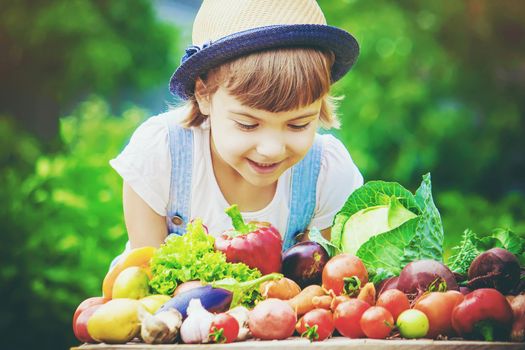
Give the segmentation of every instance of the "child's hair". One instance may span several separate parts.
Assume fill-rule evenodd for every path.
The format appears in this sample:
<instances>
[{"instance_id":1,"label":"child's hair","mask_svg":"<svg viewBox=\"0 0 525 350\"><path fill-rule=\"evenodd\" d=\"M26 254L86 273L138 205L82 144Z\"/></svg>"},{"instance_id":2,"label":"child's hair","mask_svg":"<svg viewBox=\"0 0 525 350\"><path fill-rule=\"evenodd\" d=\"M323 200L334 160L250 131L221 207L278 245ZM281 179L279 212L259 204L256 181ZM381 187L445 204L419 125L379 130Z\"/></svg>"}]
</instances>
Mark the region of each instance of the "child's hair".
<instances>
[{"instance_id":1,"label":"child's hair","mask_svg":"<svg viewBox=\"0 0 525 350\"><path fill-rule=\"evenodd\" d=\"M221 85L243 104L251 108L275 112L289 111L309 105L323 97L320 114L320 121L323 128L338 128L340 124L335 114L335 98L329 95L331 80L330 72L334 59L333 53L311 48L284 48L258 52L235 59L209 71L206 75L200 77L203 81L209 94L214 94ZM189 112L181 122L184 127L198 126L203 123L206 118L200 111L194 95L188 99Z\"/></svg>"}]
</instances>

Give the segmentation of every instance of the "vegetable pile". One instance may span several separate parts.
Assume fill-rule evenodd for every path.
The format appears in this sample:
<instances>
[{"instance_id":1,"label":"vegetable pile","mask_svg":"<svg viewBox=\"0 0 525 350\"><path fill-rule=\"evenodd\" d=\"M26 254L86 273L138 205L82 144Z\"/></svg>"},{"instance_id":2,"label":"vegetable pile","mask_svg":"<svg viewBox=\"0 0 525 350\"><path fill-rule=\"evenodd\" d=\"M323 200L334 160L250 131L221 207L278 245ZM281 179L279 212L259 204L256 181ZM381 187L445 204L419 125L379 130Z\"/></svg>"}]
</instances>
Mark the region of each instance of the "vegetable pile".
<instances>
[{"instance_id":1,"label":"vegetable pile","mask_svg":"<svg viewBox=\"0 0 525 350\"><path fill-rule=\"evenodd\" d=\"M144 247L130 251L108 272L103 284L104 297L91 297L79 305L73 318L73 331L81 342L125 343L134 340L151 344L188 343L229 343L253 338L263 340L281 340L296 335L315 341L322 341L335 335L351 338L391 339L408 338L452 339L525 342L525 239L507 229L497 229L482 238L468 228L450 257L444 257L443 244L445 237L439 213L432 198L430 177L428 173L414 194L397 183L370 181L352 194L334 220L331 241L326 240L315 227L308 234L310 241L297 243L283 253L280 233L270 223L244 223L236 206L227 209L233 223L233 229L218 235L217 239L208 233L200 220L192 220L183 236L170 235L160 248Z\"/></svg>"}]
</instances>

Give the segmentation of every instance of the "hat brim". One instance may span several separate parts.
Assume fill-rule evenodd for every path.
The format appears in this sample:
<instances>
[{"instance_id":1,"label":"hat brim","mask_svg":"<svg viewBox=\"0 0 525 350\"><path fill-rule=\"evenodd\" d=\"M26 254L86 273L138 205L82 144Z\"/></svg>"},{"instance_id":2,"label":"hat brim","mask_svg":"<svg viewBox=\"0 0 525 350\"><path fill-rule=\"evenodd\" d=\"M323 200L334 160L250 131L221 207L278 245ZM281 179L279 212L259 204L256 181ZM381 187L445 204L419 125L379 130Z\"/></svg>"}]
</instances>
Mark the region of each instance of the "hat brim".
<instances>
[{"instance_id":1,"label":"hat brim","mask_svg":"<svg viewBox=\"0 0 525 350\"><path fill-rule=\"evenodd\" d=\"M176 70L170 80L170 91L184 100L188 99L193 93L196 78L213 68L229 60L254 52L273 48L288 47L315 47L332 51L336 58L331 70L331 76L332 82L337 81L349 71L357 59L359 52L359 46L356 39L346 31L333 26L312 24L295 24L293 25L277 25L260 27L236 33L219 39L188 57Z\"/></svg>"}]
</instances>

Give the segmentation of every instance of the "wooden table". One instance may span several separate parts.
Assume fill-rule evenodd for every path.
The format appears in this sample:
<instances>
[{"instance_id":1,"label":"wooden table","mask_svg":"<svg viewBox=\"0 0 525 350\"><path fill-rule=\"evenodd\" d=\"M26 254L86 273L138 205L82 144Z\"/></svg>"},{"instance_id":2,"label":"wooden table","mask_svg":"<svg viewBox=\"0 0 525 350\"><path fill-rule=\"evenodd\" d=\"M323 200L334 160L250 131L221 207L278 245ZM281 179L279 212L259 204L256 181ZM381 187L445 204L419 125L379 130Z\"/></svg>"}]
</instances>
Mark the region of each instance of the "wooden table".
<instances>
[{"instance_id":1,"label":"wooden table","mask_svg":"<svg viewBox=\"0 0 525 350\"><path fill-rule=\"evenodd\" d=\"M130 343L117 345L99 344L84 344L80 346L72 348L71 350L180 350L204 350L223 349L246 350L255 350L268 349L275 350L279 349L288 350L302 350L306 348L314 349L333 350L351 350L355 349L382 350L449 350L453 349L466 350L525 350L525 343L495 342L469 341L443 340L429 340L425 339L411 340L384 340L362 339L349 339L341 337L336 337L320 342L311 343L307 340L296 337L280 341L258 341L252 340L229 344L180 344L150 345L142 343Z\"/></svg>"}]
</instances>

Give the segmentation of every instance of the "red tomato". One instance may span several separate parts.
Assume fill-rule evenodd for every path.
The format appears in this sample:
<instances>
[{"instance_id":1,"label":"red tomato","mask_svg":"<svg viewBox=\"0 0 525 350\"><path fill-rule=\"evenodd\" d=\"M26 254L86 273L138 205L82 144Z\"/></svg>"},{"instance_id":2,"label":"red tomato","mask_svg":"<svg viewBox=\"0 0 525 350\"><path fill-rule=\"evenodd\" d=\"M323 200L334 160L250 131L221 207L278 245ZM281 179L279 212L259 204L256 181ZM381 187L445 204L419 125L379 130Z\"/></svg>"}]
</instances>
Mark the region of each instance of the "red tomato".
<instances>
[{"instance_id":1,"label":"red tomato","mask_svg":"<svg viewBox=\"0 0 525 350\"><path fill-rule=\"evenodd\" d=\"M422 311L427 317L429 321L429 329L426 337L431 338L436 338L439 334L447 336L453 336L453 331L451 318L454 307L461 302L464 298L463 294L458 291L448 291L446 292L433 292L423 295L417 299L413 308Z\"/></svg>"},{"instance_id":2,"label":"red tomato","mask_svg":"<svg viewBox=\"0 0 525 350\"><path fill-rule=\"evenodd\" d=\"M330 310L323 309L315 309L306 313L299 321L296 325L296 329L299 334L303 337L307 338L311 341L320 341L325 339L331 336L334 330L334 325L333 316Z\"/></svg>"},{"instance_id":3,"label":"red tomato","mask_svg":"<svg viewBox=\"0 0 525 350\"><path fill-rule=\"evenodd\" d=\"M376 302L376 306L381 306L387 309L392 315L395 321L399 315L405 310L410 309L410 304L408 298L404 293L397 289L389 289L380 294Z\"/></svg>"},{"instance_id":4,"label":"red tomato","mask_svg":"<svg viewBox=\"0 0 525 350\"><path fill-rule=\"evenodd\" d=\"M337 255L329 260L323 269L322 276L322 285L327 291L332 290L337 295L348 294L348 291L345 292L345 278L348 279L354 277L354 276L358 278L362 287L368 282L368 273L362 261L357 257L351 254L344 253ZM357 287L357 292L360 290Z\"/></svg>"},{"instance_id":5,"label":"red tomato","mask_svg":"<svg viewBox=\"0 0 525 350\"><path fill-rule=\"evenodd\" d=\"M365 311L362 316L360 321L360 325L364 333L368 338L379 339L384 339L389 336L394 325L394 320L392 315L386 308L379 306L372 306Z\"/></svg>"},{"instance_id":6,"label":"red tomato","mask_svg":"<svg viewBox=\"0 0 525 350\"><path fill-rule=\"evenodd\" d=\"M219 343L230 343L236 340L239 332L239 325L236 319L232 316L228 314L224 313L220 313L215 316L213 321L210 327L209 337L212 342Z\"/></svg>"},{"instance_id":7,"label":"red tomato","mask_svg":"<svg viewBox=\"0 0 525 350\"><path fill-rule=\"evenodd\" d=\"M357 299L351 299L351 300L343 302L336 307L334 314L334 323L335 327L343 336L351 338L361 338L365 336L359 322L363 314L371 306L367 303Z\"/></svg>"}]
</instances>

